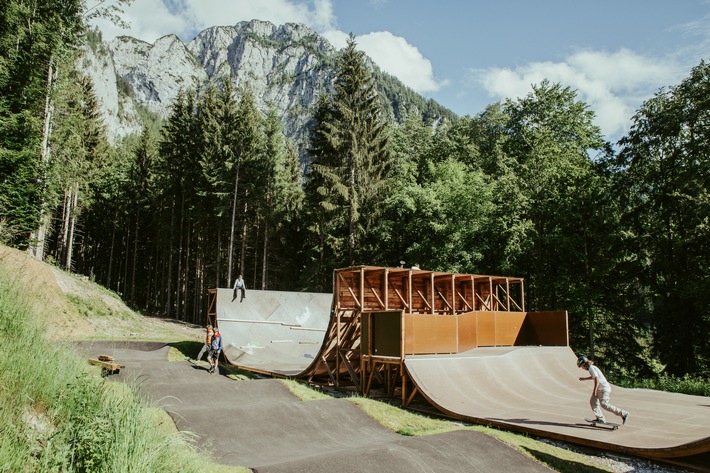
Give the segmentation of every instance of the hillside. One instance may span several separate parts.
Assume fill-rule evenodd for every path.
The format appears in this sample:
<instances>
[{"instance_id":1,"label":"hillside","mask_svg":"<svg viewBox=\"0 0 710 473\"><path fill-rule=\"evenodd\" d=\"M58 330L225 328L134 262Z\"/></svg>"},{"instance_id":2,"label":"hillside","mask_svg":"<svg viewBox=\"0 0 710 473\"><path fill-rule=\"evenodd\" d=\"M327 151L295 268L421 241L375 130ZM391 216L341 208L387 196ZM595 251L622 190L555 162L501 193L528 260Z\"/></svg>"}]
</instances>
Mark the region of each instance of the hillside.
<instances>
[{"instance_id":1,"label":"hillside","mask_svg":"<svg viewBox=\"0 0 710 473\"><path fill-rule=\"evenodd\" d=\"M46 319L48 338L60 340L102 339L122 339L176 341L201 341L204 329L196 325L183 323L172 319L143 316L128 308L118 296L85 278L60 270L53 266L33 259L23 252L0 244L0 270L13 276L26 291L28 299Z\"/></svg>"}]
</instances>

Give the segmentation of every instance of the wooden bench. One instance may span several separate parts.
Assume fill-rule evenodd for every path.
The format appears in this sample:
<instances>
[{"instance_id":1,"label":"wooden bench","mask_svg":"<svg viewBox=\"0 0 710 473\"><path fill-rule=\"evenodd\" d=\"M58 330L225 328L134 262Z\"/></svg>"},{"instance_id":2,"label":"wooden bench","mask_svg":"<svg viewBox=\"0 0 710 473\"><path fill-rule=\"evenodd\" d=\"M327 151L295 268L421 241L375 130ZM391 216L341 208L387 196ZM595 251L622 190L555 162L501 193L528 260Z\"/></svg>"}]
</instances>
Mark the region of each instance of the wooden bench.
<instances>
[{"instance_id":1,"label":"wooden bench","mask_svg":"<svg viewBox=\"0 0 710 473\"><path fill-rule=\"evenodd\" d=\"M126 366L118 363L114 362L113 357L106 355L101 355L97 358L89 358L89 363L93 365L100 366L102 369L102 375L116 374L120 372L120 369Z\"/></svg>"}]
</instances>

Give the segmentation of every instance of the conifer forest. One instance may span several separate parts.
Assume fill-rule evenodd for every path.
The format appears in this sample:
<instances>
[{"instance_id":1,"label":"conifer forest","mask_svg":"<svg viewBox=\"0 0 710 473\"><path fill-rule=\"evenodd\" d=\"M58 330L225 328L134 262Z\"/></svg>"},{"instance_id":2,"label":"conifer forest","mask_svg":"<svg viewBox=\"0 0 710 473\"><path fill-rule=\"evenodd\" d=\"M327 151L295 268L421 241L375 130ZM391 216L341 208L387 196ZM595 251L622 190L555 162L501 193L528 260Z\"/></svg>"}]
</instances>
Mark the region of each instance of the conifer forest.
<instances>
[{"instance_id":1,"label":"conifer forest","mask_svg":"<svg viewBox=\"0 0 710 473\"><path fill-rule=\"evenodd\" d=\"M0 11L0 241L68 271L83 275L119 294L130 305L143 313L199 323L204 322L208 288L228 287L240 273L252 289L330 292L334 269L357 265L398 266L400 259L428 270L523 277L528 310L568 310L572 349L604 358L606 370L618 376L647 377L661 372L673 376L706 376L710 365L710 63L700 60L679 84L669 84L647 100L634 113L630 130L618 143L607 142L594 122L595 114L570 88L546 80L534 85L526 97L491 104L475 115L434 121L423 113L410 113L396 120L386 111L380 84L352 36L334 60L335 80L311 114L308 142L296 144L285 136L276 110L258 110L250 87L236 88L227 80L200 90L182 90L166 120L145 116L142 133L110 144L92 85L76 65L80 45L91 37L82 0L8 0Z\"/></svg>"}]
</instances>

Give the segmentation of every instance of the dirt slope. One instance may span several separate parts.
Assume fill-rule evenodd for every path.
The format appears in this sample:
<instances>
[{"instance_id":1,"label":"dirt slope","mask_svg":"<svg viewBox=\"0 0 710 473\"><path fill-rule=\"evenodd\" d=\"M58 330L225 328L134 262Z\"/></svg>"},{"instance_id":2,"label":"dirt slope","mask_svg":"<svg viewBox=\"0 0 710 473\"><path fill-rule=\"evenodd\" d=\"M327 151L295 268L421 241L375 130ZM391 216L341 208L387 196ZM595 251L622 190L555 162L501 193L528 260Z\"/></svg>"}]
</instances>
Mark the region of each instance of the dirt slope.
<instances>
[{"instance_id":1,"label":"dirt slope","mask_svg":"<svg viewBox=\"0 0 710 473\"><path fill-rule=\"evenodd\" d=\"M0 244L0 271L16 281L19 286L25 289L24 294L29 302L39 308L38 313L44 314L48 337L53 339L68 340L93 339L124 339L174 341L187 340L201 341L204 332L201 327L166 318L143 316L133 311L124 304L117 295L94 283L89 280L61 270L48 264L35 260L25 253Z\"/></svg>"}]
</instances>

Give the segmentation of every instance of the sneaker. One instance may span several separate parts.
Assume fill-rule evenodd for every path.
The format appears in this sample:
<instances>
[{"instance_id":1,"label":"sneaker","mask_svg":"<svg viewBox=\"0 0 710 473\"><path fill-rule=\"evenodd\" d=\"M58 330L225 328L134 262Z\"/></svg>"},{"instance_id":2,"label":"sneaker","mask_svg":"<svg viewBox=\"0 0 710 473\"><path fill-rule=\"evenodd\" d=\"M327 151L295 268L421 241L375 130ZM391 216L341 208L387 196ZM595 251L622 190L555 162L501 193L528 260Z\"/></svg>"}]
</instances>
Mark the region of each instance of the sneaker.
<instances>
[{"instance_id":1,"label":"sneaker","mask_svg":"<svg viewBox=\"0 0 710 473\"><path fill-rule=\"evenodd\" d=\"M604 418L598 418L594 421L597 423L602 424L606 424L606 422Z\"/></svg>"},{"instance_id":2,"label":"sneaker","mask_svg":"<svg viewBox=\"0 0 710 473\"><path fill-rule=\"evenodd\" d=\"M622 424L624 424L625 425L629 417L629 413L627 413L622 416Z\"/></svg>"}]
</instances>

